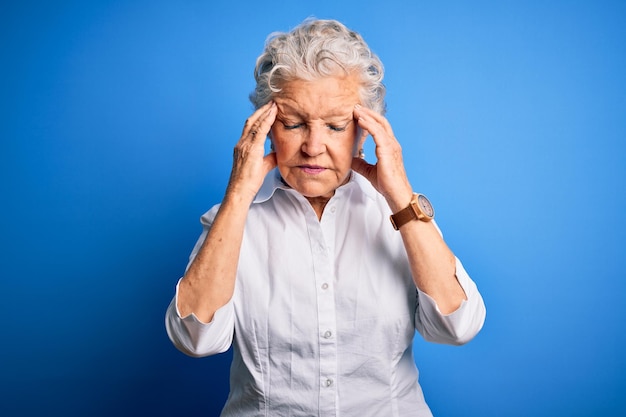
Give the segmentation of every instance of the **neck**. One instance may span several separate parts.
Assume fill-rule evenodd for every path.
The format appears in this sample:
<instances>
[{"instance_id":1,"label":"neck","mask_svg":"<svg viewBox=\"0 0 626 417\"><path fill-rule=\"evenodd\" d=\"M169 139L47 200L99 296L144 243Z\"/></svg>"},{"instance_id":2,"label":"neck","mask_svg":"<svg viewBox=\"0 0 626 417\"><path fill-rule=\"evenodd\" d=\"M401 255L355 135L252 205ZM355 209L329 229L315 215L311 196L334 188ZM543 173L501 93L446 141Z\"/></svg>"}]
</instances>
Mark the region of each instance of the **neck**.
<instances>
[{"instance_id":1,"label":"neck","mask_svg":"<svg viewBox=\"0 0 626 417\"><path fill-rule=\"evenodd\" d=\"M317 215L319 221L321 219L324 209L331 197L307 197L307 199L311 205Z\"/></svg>"}]
</instances>

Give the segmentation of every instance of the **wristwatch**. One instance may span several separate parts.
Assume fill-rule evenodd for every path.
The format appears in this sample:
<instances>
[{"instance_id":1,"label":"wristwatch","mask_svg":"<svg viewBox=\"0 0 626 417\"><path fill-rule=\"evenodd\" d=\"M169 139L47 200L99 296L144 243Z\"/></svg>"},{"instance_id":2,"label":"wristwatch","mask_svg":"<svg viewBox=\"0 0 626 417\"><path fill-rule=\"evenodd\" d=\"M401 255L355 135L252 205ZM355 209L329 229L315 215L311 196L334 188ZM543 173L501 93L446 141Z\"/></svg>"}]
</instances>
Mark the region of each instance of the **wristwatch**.
<instances>
[{"instance_id":1,"label":"wristwatch","mask_svg":"<svg viewBox=\"0 0 626 417\"><path fill-rule=\"evenodd\" d=\"M428 222L434 218L434 210L429 200L422 194L415 193L410 203L407 207L392 215L390 217L391 222L395 230L399 230L399 228L410 221L417 220Z\"/></svg>"}]
</instances>

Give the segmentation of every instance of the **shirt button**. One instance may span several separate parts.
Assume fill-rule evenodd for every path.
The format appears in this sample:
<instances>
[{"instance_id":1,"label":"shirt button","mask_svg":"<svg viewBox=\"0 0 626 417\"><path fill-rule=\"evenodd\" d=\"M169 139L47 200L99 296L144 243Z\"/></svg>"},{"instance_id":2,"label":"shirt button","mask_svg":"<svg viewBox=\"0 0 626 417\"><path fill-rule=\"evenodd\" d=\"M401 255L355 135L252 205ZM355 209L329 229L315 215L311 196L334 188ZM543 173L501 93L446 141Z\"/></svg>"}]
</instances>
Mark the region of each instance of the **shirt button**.
<instances>
[{"instance_id":1,"label":"shirt button","mask_svg":"<svg viewBox=\"0 0 626 417\"><path fill-rule=\"evenodd\" d=\"M329 378L325 380L326 387L328 387L332 386L333 382L333 379Z\"/></svg>"},{"instance_id":2,"label":"shirt button","mask_svg":"<svg viewBox=\"0 0 626 417\"><path fill-rule=\"evenodd\" d=\"M327 283L323 283L321 286L321 287L323 290L327 290L329 286Z\"/></svg>"},{"instance_id":3,"label":"shirt button","mask_svg":"<svg viewBox=\"0 0 626 417\"><path fill-rule=\"evenodd\" d=\"M331 338L332 334L333 333L329 330L327 330L323 335L323 337L327 339Z\"/></svg>"},{"instance_id":4,"label":"shirt button","mask_svg":"<svg viewBox=\"0 0 626 417\"><path fill-rule=\"evenodd\" d=\"M333 205L330 209L330 210L333 214L336 210L336 207L334 206Z\"/></svg>"}]
</instances>

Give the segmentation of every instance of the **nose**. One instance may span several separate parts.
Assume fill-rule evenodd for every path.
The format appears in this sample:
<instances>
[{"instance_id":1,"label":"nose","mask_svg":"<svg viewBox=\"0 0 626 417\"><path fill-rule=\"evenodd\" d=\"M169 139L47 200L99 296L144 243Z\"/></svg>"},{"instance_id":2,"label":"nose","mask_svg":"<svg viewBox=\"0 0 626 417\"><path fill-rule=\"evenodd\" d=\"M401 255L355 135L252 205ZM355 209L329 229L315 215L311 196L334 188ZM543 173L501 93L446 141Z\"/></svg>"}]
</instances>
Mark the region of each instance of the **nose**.
<instances>
[{"instance_id":1,"label":"nose","mask_svg":"<svg viewBox=\"0 0 626 417\"><path fill-rule=\"evenodd\" d=\"M307 129L304 140L302 144L302 152L308 155L313 157L322 154L326 151L326 143L327 133L325 132L323 127L317 126L312 126Z\"/></svg>"}]
</instances>

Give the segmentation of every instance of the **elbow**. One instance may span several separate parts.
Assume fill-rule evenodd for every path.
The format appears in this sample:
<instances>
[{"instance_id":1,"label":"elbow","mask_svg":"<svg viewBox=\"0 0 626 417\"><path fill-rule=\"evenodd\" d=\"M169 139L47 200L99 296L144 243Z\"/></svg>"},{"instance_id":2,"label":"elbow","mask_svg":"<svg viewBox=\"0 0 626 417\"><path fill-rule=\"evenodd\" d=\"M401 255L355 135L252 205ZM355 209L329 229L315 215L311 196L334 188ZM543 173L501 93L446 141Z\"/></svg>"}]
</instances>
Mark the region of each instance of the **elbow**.
<instances>
[{"instance_id":1,"label":"elbow","mask_svg":"<svg viewBox=\"0 0 626 417\"><path fill-rule=\"evenodd\" d=\"M195 358L199 358L213 355L225 352L229 349L232 343L232 333L224 335L216 335L212 332L203 332L196 329L191 329L183 323L173 323L168 320L166 322L166 328L169 339L177 349L186 355Z\"/></svg>"},{"instance_id":2,"label":"elbow","mask_svg":"<svg viewBox=\"0 0 626 417\"><path fill-rule=\"evenodd\" d=\"M180 351L186 355L193 358L200 358L214 355L226 352L231 347L232 340L224 341L221 343L213 343L207 344L200 340L195 343L184 344L177 341L172 340L175 347Z\"/></svg>"},{"instance_id":3,"label":"elbow","mask_svg":"<svg viewBox=\"0 0 626 417\"><path fill-rule=\"evenodd\" d=\"M482 330L486 316L486 308L481 298L479 303L474 303L474 306L467 305L465 301L458 310L448 315L435 316L418 323L418 329L426 341L456 346L461 346L471 341Z\"/></svg>"},{"instance_id":4,"label":"elbow","mask_svg":"<svg viewBox=\"0 0 626 417\"><path fill-rule=\"evenodd\" d=\"M449 334L451 335L450 344L458 346L463 345L471 341L482 329L486 318L486 310L484 304L481 302L473 312L467 321L464 326L460 326Z\"/></svg>"},{"instance_id":5,"label":"elbow","mask_svg":"<svg viewBox=\"0 0 626 417\"><path fill-rule=\"evenodd\" d=\"M225 352L230 348L233 338L233 326L228 324L220 326L216 326L217 323L204 324L192 315L182 319L175 310L170 308L166 314L165 323L167 334L170 340L177 349L188 356L196 358L209 356Z\"/></svg>"},{"instance_id":6,"label":"elbow","mask_svg":"<svg viewBox=\"0 0 626 417\"><path fill-rule=\"evenodd\" d=\"M449 344L459 346L466 344L476 337L483 327L486 317L486 309L481 299L481 301L464 324L452 329L450 333L450 340Z\"/></svg>"},{"instance_id":7,"label":"elbow","mask_svg":"<svg viewBox=\"0 0 626 417\"><path fill-rule=\"evenodd\" d=\"M457 346L463 345L471 341L477 334L479 330L459 329L446 329L445 331L431 332L422 332L424 339L429 342Z\"/></svg>"},{"instance_id":8,"label":"elbow","mask_svg":"<svg viewBox=\"0 0 626 417\"><path fill-rule=\"evenodd\" d=\"M449 345L456 346L461 346L466 344L473 340L480 330L481 330L482 326L476 327L463 329L459 329L448 334L444 343Z\"/></svg>"}]
</instances>

